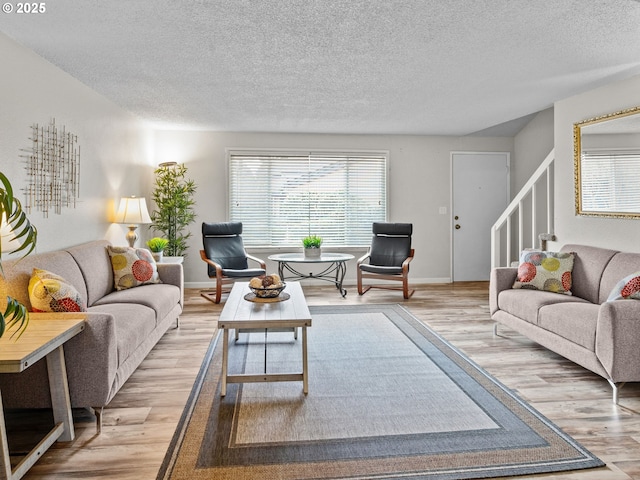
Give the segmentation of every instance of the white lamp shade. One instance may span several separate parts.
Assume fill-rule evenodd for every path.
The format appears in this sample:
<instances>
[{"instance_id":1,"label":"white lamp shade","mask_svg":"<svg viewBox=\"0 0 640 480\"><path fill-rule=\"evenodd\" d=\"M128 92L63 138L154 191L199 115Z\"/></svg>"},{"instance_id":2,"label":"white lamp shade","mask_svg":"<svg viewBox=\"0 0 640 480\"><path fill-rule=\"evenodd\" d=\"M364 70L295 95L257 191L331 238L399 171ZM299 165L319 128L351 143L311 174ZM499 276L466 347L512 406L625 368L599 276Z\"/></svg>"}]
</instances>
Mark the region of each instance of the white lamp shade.
<instances>
[{"instance_id":1,"label":"white lamp shade","mask_svg":"<svg viewBox=\"0 0 640 480\"><path fill-rule=\"evenodd\" d=\"M145 198L133 197L123 197L120 201L119 208L115 220L116 223L132 224L148 224L152 223L151 219L148 212Z\"/></svg>"}]
</instances>

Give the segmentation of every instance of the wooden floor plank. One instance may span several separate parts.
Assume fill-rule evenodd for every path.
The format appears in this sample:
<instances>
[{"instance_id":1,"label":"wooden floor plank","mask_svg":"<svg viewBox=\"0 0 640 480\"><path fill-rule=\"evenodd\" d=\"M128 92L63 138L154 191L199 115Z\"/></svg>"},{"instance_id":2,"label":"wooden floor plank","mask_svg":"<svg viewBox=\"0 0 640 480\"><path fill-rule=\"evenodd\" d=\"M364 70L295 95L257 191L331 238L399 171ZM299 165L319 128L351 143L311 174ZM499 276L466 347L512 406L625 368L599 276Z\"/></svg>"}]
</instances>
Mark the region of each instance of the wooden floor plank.
<instances>
[{"instance_id":1,"label":"wooden floor plank","mask_svg":"<svg viewBox=\"0 0 640 480\"><path fill-rule=\"evenodd\" d=\"M536 479L617 480L640 479L640 383L627 385L620 391L620 406L611 403L611 389L606 381L505 327L500 327L500 337L493 336L488 304L488 285L484 281L436 285L420 285L411 299L405 301L398 292L372 290L363 296L358 296L354 286L347 286L349 294L343 299L333 287L302 285L309 305L400 304L439 333L468 356L607 463L607 468L527 477ZM54 445L24 478L28 480L43 479L96 479L151 480L155 478L209 344L217 332L217 318L224 304L216 305L201 297L197 289L187 289L180 329L170 329L105 410L103 433L96 435L93 417L87 411L74 411L77 438L72 442ZM24 436L33 429L33 412L10 412L11 430L10 445L24 442Z\"/></svg>"}]
</instances>

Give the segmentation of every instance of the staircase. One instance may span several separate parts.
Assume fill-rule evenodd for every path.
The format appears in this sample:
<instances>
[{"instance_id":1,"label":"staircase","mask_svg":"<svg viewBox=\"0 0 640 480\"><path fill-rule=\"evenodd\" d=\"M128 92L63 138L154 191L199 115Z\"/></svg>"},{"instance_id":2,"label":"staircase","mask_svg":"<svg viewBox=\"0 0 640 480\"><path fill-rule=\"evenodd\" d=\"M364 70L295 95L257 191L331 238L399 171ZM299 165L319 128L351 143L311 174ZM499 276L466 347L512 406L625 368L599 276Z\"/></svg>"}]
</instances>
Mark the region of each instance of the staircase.
<instances>
[{"instance_id":1,"label":"staircase","mask_svg":"<svg viewBox=\"0 0 640 480\"><path fill-rule=\"evenodd\" d=\"M539 248L546 249L546 241L555 240L553 220L553 166L555 158L553 149L491 228L491 262L492 268L503 266L508 266L517 261L521 251L526 248Z\"/></svg>"}]
</instances>

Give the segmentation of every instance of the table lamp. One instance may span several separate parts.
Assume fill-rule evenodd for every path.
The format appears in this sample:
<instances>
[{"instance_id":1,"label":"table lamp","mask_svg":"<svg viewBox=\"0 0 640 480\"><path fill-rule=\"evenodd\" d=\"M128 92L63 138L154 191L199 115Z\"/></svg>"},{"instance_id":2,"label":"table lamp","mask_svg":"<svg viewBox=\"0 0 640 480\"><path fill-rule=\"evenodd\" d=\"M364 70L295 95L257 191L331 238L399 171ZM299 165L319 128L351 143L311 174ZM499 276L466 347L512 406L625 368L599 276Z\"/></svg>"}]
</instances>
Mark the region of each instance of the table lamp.
<instances>
[{"instance_id":1,"label":"table lamp","mask_svg":"<svg viewBox=\"0 0 640 480\"><path fill-rule=\"evenodd\" d=\"M131 197L124 197L120 200L119 209L116 215L115 222L117 223L128 224L129 232L125 235L130 247L134 247L136 241L138 237L136 230L138 224L150 224L152 221L149 215L146 204L146 199L133 196Z\"/></svg>"}]
</instances>

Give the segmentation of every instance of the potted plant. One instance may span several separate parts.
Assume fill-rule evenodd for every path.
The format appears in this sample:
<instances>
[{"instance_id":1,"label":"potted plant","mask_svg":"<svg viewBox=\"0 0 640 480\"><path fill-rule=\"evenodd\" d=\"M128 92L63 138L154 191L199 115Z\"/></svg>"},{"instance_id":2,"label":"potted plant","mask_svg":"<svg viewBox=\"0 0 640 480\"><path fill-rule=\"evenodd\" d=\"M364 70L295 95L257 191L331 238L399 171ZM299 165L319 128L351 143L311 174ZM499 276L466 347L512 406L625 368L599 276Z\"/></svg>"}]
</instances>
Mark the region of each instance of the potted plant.
<instances>
[{"instance_id":1,"label":"potted plant","mask_svg":"<svg viewBox=\"0 0 640 480\"><path fill-rule=\"evenodd\" d=\"M194 202L193 198L196 188L195 181L186 178L187 168L184 164L178 164L174 162L167 162L159 165L155 172L156 178L152 197L158 210L152 211L150 215L152 223L149 227L156 231L162 232L164 237L168 242L164 252L164 256L177 257L184 256L187 249L187 239L191 236L191 232L185 230L195 219Z\"/></svg>"},{"instance_id":2,"label":"potted plant","mask_svg":"<svg viewBox=\"0 0 640 480\"><path fill-rule=\"evenodd\" d=\"M167 239L160 237L154 237L147 241L146 244L149 248L152 253L153 258L158 262L161 262L163 257L163 251L167 246L169 242Z\"/></svg>"},{"instance_id":3,"label":"potted plant","mask_svg":"<svg viewBox=\"0 0 640 480\"><path fill-rule=\"evenodd\" d=\"M302 239L304 250L304 254L306 258L319 258L321 255L321 245L323 240L322 237L315 235L310 235Z\"/></svg>"},{"instance_id":4,"label":"potted plant","mask_svg":"<svg viewBox=\"0 0 640 480\"><path fill-rule=\"evenodd\" d=\"M11 242L9 254L21 252L23 256L27 256L35 249L37 237L37 230L29 221L22 209L20 201L14 197L12 185L6 176L0 171L0 275L3 275L2 264L3 245L5 248ZM7 329L17 325L16 333L20 334L27 328L29 318L27 308L17 300L7 296L4 312L0 311L0 336L1 338Z\"/></svg>"}]
</instances>

